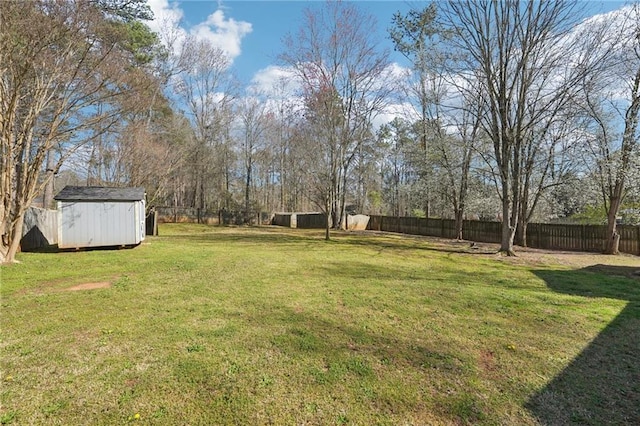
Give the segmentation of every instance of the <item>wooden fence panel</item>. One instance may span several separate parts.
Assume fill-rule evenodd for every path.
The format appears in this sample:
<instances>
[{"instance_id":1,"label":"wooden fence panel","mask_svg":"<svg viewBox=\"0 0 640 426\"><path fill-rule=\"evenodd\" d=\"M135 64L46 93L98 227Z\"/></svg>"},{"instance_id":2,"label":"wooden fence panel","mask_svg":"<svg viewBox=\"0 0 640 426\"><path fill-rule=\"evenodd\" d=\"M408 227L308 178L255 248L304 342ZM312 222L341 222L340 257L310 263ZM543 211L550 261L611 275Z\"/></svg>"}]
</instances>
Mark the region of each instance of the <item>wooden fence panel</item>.
<instances>
[{"instance_id":1,"label":"wooden fence panel","mask_svg":"<svg viewBox=\"0 0 640 426\"><path fill-rule=\"evenodd\" d=\"M527 243L529 247L545 249L596 252L602 252L604 246L603 242L606 229L605 225L587 225L543 224L533 223L528 225L527 232ZM444 219L378 216L371 216L367 229L374 230L440 237L452 239L456 237L454 220ZM465 220L463 224L463 239L471 241L493 243L501 243L501 223L497 222ZM617 226L620 234L620 252L640 255L640 226Z\"/></svg>"},{"instance_id":2,"label":"wooden fence panel","mask_svg":"<svg viewBox=\"0 0 640 426\"><path fill-rule=\"evenodd\" d=\"M581 225L583 230L583 245L580 251L597 252L602 252L604 249L604 237L606 230L606 226L594 225Z\"/></svg>"},{"instance_id":3,"label":"wooden fence panel","mask_svg":"<svg viewBox=\"0 0 640 426\"><path fill-rule=\"evenodd\" d=\"M477 221L464 220L463 225L463 239L471 241L493 243L500 243L501 239L501 222Z\"/></svg>"},{"instance_id":4,"label":"wooden fence panel","mask_svg":"<svg viewBox=\"0 0 640 426\"><path fill-rule=\"evenodd\" d=\"M540 245L541 235L541 228L540 224L532 223L533 224L528 224L527 229L527 244L532 247L534 246L538 247Z\"/></svg>"},{"instance_id":5,"label":"wooden fence panel","mask_svg":"<svg viewBox=\"0 0 640 426\"><path fill-rule=\"evenodd\" d=\"M291 214L289 213L277 213L273 216L272 220L272 224L274 225L286 227L290 227L291 223Z\"/></svg>"},{"instance_id":6,"label":"wooden fence panel","mask_svg":"<svg viewBox=\"0 0 640 426\"><path fill-rule=\"evenodd\" d=\"M442 220L440 219L436 219L430 218L427 220L426 227L426 235L440 237L442 237Z\"/></svg>"},{"instance_id":7,"label":"wooden fence panel","mask_svg":"<svg viewBox=\"0 0 640 426\"><path fill-rule=\"evenodd\" d=\"M621 237L620 240L620 246L619 248L621 252L635 254L640 255L640 226L618 226L618 231Z\"/></svg>"},{"instance_id":8,"label":"wooden fence panel","mask_svg":"<svg viewBox=\"0 0 640 426\"><path fill-rule=\"evenodd\" d=\"M381 230L381 226L382 216L370 216L370 219L367 226L367 229L370 230L380 231Z\"/></svg>"},{"instance_id":9,"label":"wooden fence panel","mask_svg":"<svg viewBox=\"0 0 640 426\"><path fill-rule=\"evenodd\" d=\"M326 227L327 220L327 216L323 213L313 213L311 214L297 214L297 228L306 229L322 229Z\"/></svg>"},{"instance_id":10,"label":"wooden fence panel","mask_svg":"<svg viewBox=\"0 0 640 426\"><path fill-rule=\"evenodd\" d=\"M427 230L428 220L425 218L418 218L418 221L419 231L418 235L426 236L428 235Z\"/></svg>"},{"instance_id":11,"label":"wooden fence panel","mask_svg":"<svg viewBox=\"0 0 640 426\"><path fill-rule=\"evenodd\" d=\"M457 237L455 229L455 220L451 219L444 219L443 222L442 230L443 230L442 234L443 238L455 239Z\"/></svg>"}]
</instances>

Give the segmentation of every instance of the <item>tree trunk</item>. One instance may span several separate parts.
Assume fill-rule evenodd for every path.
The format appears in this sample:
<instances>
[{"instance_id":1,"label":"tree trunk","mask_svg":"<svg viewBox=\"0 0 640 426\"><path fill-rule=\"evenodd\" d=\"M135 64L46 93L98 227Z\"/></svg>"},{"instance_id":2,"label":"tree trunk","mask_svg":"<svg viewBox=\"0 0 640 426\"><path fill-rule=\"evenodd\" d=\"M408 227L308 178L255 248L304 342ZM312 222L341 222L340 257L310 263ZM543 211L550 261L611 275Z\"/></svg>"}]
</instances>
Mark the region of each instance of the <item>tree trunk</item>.
<instances>
[{"instance_id":1,"label":"tree trunk","mask_svg":"<svg viewBox=\"0 0 640 426\"><path fill-rule=\"evenodd\" d=\"M330 210L330 204L331 204L327 199L325 202L325 212L327 216L326 218L325 235L325 240L328 241L330 240L330 229L332 224L332 220Z\"/></svg>"},{"instance_id":2,"label":"tree trunk","mask_svg":"<svg viewBox=\"0 0 640 426\"><path fill-rule=\"evenodd\" d=\"M425 217L427 218L431 217L431 211L430 194L428 188L427 189L425 207Z\"/></svg>"},{"instance_id":3,"label":"tree trunk","mask_svg":"<svg viewBox=\"0 0 640 426\"><path fill-rule=\"evenodd\" d=\"M462 240L463 238L463 217L464 213L462 208L458 208L455 212L455 228L456 236L457 240Z\"/></svg>"},{"instance_id":4,"label":"tree trunk","mask_svg":"<svg viewBox=\"0 0 640 426\"><path fill-rule=\"evenodd\" d=\"M610 201L610 206L606 216L608 220L605 244L604 253L615 255L619 254L619 244L620 236L617 230L617 224L616 219L621 202L621 198L612 197Z\"/></svg>"},{"instance_id":5,"label":"tree trunk","mask_svg":"<svg viewBox=\"0 0 640 426\"><path fill-rule=\"evenodd\" d=\"M527 231L528 221L524 218L521 217L517 226L516 233L516 238L517 244L523 247L527 247Z\"/></svg>"},{"instance_id":6,"label":"tree trunk","mask_svg":"<svg viewBox=\"0 0 640 426\"><path fill-rule=\"evenodd\" d=\"M15 219L16 221L14 226L8 230L9 237L6 243L3 235L2 248L0 251L0 263L16 263L15 257L20 247L20 243L22 235L24 220L24 210ZM2 253L6 253L3 257Z\"/></svg>"},{"instance_id":7,"label":"tree trunk","mask_svg":"<svg viewBox=\"0 0 640 426\"><path fill-rule=\"evenodd\" d=\"M52 208L53 201L54 183L54 175L55 159L51 150L49 150L47 154L46 167L46 178L48 181L45 187L43 198L43 208L48 209Z\"/></svg>"},{"instance_id":8,"label":"tree trunk","mask_svg":"<svg viewBox=\"0 0 640 426\"><path fill-rule=\"evenodd\" d=\"M346 230L346 196L347 178L347 174L348 166L343 167L342 188L340 202L340 206L339 229Z\"/></svg>"},{"instance_id":9,"label":"tree trunk","mask_svg":"<svg viewBox=\"0 0 640 426\"><path fill-rule=\"evenodd\" d=\"M247 167L247 173L245 185L245 215L244 220L245 224L250 224L250 191L252 175L252 165L250 161Z\"/></svg>"},{"instance_id":10,"label":"tree trunk","mask_svg":"<svg viewBox=\"0 0 640 426\"><path fill-rule=\"evenodd\" d=\"M503 184L502 214L501 241L501 246L499 251L509 256L516 256L513 247L515 233L515 229L511 224L509 194L508 184Z\"/></svg>"},{"instance_id":11,"label":"tree trunk","mask_svg":"<svg viewBox=\"0 0 640 426\"><path fill-rule=\"evenodd\" d=\"M501 241L501 246L499 251L509 256L515 256L515 253L513 247L514 236L513 227L511 227L509 223L509 218L503 220L502 224Z\"/></svg>"}]
</instances>

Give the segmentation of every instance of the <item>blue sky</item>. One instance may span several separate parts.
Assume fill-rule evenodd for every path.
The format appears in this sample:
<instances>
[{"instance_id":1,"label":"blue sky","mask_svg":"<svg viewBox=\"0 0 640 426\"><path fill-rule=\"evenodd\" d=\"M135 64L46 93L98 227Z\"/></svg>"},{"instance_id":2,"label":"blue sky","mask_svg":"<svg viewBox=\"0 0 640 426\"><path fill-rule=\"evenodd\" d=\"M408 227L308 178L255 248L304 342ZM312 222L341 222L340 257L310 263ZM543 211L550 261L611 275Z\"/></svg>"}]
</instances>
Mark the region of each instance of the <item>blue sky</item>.
<instances>
[{"instance_id":1,"label":"blue sky","mask_svg":"<svg viewBox=\"0 0 640 426\"><path fill-rule=\"evenodd\" d=\"M282 39L286 33L296 33L301 24L304 8L320 8L323 2L317 1L306 2L302 1L229 1L223 4L227 9L228 16L247 21L252 23L253 29L252 33L247 35L243 41L243 54L236 59L235 64L243 78L260 69L277 62L277 57L283 50ZM407 2L376 1L360 1L359 7L377 17L381 40L391 49L392 45L386 36L386 29L390 26L392 14L400 10L404 12L410 10ZM188 6L198 10L200 2L192 2Z\"/></svg>"},{"instance_id":2,"label":"blue sky","mask_svg":"<svg viewBox=\"0 0 640 426\"><path fill-rule=\"evenodd\" d=\"M195 34L199 37L210 39L214 44L228 52L233 61L234 72L246 84L258 76L267 81L270 70L269 66L277 64L277 56L283 50L282 39L287 33L295 33L302 23L303 9L322 7L322 1L249 1L229 0L225 1L205 0L147 0L156 16L156 21L150 24L153 29L158 29L161 20L166 19L178 24L185 33ZM363 1L354 1L359 7L375 16L378 20L379 36L388 47L393 48L387 36L387 30L391 24L391 19L394 13L399 11L405 13L413 7L424 7L428 2L412 1ZM591 14L601 13L622 7L623 3L615 1L590 1L585 3ZM392 60L403 64L402 57L393 51Z\"/></svg>"}]
</instances>

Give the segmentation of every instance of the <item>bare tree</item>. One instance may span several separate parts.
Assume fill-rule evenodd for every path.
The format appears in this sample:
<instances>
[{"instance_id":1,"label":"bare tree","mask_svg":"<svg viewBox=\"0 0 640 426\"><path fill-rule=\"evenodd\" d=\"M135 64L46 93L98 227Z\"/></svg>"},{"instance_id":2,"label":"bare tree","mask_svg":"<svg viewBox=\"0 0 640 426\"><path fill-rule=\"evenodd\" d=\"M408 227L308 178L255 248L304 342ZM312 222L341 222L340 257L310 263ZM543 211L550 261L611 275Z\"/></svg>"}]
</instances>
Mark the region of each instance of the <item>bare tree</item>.
<instances>
[{"instance_id":1,"label":"bare tree","mask_svg":"<svg viewBox=\"0 0 640 426\"><path fill-rule=\"evenodd\" d=\"M265 104L256 97L250 97L244 99L239 107L239 116L241 121L242 155L244 166L244 202L245 222L249 223L250 217L252 196L251 191L253 183L253 177L257 152L266 144L264 139L270 123L267 120L269 115Z\"/></svg>"},{"instance_id":2,"label":"bare tree","mask_svg":"<svg viewBox=\"0 0 640 426\"><path fill-rule=\"evenodd\" d=\"M372 16L362 13L356 5L339 2L327 2L322 9L305 11L304 22L296 36L290 35L285 39L286 52L280 56L282 61L294 69L303 86L308 114L313 120L317 143L315 149L325 152L328 160L326 173L322 173L329 181L329 185L321 185L330 188L329 196L334 227L343 227L344 223L347 193L346 188L348 177L359 147L369 134L371 120L384 106L390 88L384 78L389 71L388 52L381 49L375 37L376 23Z\"/></svg>"},{"instance_id":3,"label":"bare tree","mask_svg":"<svg viewBox=\"0 0 640 426\"><path fill-rule=\"evenodd\" d=\"M527 137L527 142L521 146L521 174L519 188L520 210L518 217L516 236L516 243L522 246L527 247L527 229L544 194L550 189L563 184L571 177L576 162L571 156L576 144L577 122L572 118L576 110L569 106L564 112L559 113L556 120L546 123L548 127L539 132L537 128Z\"/></svg>"},{"instance_id":4,"label":"bare tree","mask_svg":"<svg viewBox=\"0 0 640 426\"><path fill-rule=\"evenodd\" d=\"M228 155L227 147L230 137L231 115L230 111L236 90L235 83L229 71L230 62L226 54L206 40L200 40L190 37L182 43L179 54L179 72L174 79L174 89L185 109L185 114L191 122L194 130L195 144L189 157L192 174L192 194L193 206L198 209L199 215L204 213L209 206L209 199L213 191L217 189L217 208L224 206L229 184ZM216 181L220 183L216 187L211 184Z\"/></svg>"},{"instance_id":5,"label":"bare tree","mask_svg":"<svg viewBox=\"0 0 640 426\"><path fill-rule=\"evenodd\" d=\"M389 208L389 213L395 216L407 216L414 206L411 199L410 189L416 182L416 177L420 171L421 167L415 167L414 156L418 150L418 156L422 159L423 152L418 142L414 143L414 135L410 123L400 118L396 118L390 122L382 126L377 133L383 153L380 159L380 171L382 179L382 195Z\"/></svg>"},{"instance_id":6,"label":"bare tree","mask_svg":"<svg viewBox=\"0 0 640 426\"><path fill-rule=\"evenodd\" d=\"M136 70L122 65L131 62L131 52L122 48L123 30L113 19L125 19L119 16L114 17L99 7L100 3L84 0L73 2L34 1L25 2L0 2L0 261L12 262L19 247L25 211L66 159L76 153L88 142L102 134L117 121L125 98L134 94L136 85ZM43 164L55 147L57 157L49 160L43 180ZM117 5L115 0L103 4Z\"/></svg>"},{"instance_id":7,"label":"bare tree","mask_svg":"<svg viewBox=\"0 0 640 426\"><path fill-rule=\"evenodd\" d=\"M455 225L456 239L463 240L463 224L466 211L469 188L470 172L478 146L478 141L481 137L479 113L473 109L479 107L478 98L475 99L467 99L457 113L449 118L454 123L452 131L445 138L439 138L434 147L437 154L436 161L442 169L446 178L446 183L443 189L444 194L450 203L453 210Z\"/></svg>"},{"instance_id":8,"label":"bare tree","mask_svg":"<svg viewBox=\"0 0 640 426\"><path fill-rule=\"evenodd\" d=\"M454 73L463 79L479 82L483 105L480 124L492 142L502 206L502 228L501 251L512 255L515 234L521 211L521 190L523 171L523 152L527 152L528 144L543 137L565 106L573 100L581 77L588 73L598 61L588 55L575 53L585 44L577 37L565 37L574 26L579 16L575 2L558 0L527 1L467 0L449 2L444 13L445 26L455 34L451 42L461 55Z\"/></svg>"}]
</instances>

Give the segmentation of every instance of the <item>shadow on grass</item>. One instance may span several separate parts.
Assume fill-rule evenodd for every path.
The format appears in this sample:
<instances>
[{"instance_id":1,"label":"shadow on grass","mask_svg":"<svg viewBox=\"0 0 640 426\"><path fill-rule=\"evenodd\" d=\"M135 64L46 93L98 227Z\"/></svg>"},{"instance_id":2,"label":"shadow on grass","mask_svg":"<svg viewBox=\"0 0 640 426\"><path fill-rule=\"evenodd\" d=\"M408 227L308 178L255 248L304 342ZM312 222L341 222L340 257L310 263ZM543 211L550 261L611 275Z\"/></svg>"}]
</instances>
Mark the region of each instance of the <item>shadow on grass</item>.
<instances>
[{"instance_id":1,"label":"shadow on grass","mask_svg":"<svg viewBox=\"0 0 640 426\"><path fill-rule=\"evenodd\" d=\"M201 233L192 232L186 233L179 233L163 234L162 238L181 240L197 243L248 243L281 245L313 242L320 243L324 241L324 234L317 230L313 231L305 230L297 231L284 228L270 227L255 227L203 226Z\"/></svg>"},{"instance_id":2,"label":"shadow on grass","mask_svg":"<svg viewBox=\"0 0 640 426\"><path fill-rule=\"evenodd\" d=\"M529 400L526 406L542 424L549 425L578 424L582 425L627 424L640 424L640 279L634 277L638 268L601 265L596 265L577 271L536 271L537 275L544 280L551 289L559 293L585 297L612 298L627 301L625 309L555 378Z\"/></svg>"},{"instance_id":3,"label":"shadow on grass","mask_svg":"<svg viewBox=\"0 0 640 426\"><path fill-rule=\"evenodd\" d=\"M496 249L480 243L474 243L467 241L445 240L439 241L431 237L389 233L383 234L370 231L351 231L331 230L331 240L325 242L324 235L324 230L312 229L292 229L273 226L245 227L216 226L208 232L183 234L170 234L165 237L185 240L196 243L211 243L215 242L268 244L281 245L305 243L310 244L332 244L336 246L355 246L367 248L380 252L390 249L397 250L416 250L449 253L479 255L496 254Z\"/></svg>"},{"instance_id":4,"label":"shadow on grass","mask_svg":"<svg viewBox=\"0 0 640 426\"><path fill-rule=\"evenodd\" d=\"M46 254L71 253L80 252L107 251L112 251L125 250L136 248L141 244L132 244L109 246L82 247L74 248L61 248L56 244L52 245L24 250L23 252Z\"/></svg>"}]
</instances>

